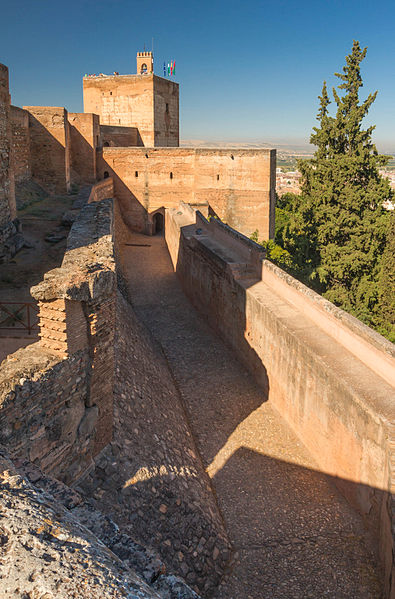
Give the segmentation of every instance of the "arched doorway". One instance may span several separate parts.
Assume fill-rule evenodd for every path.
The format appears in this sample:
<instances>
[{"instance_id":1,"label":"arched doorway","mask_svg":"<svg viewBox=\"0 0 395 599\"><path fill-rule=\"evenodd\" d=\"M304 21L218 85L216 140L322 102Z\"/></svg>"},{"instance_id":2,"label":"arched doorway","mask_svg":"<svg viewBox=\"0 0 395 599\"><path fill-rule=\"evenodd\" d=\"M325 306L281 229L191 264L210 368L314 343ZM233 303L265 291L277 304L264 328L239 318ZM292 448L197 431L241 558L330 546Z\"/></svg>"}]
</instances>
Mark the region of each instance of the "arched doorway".
<instances>
[{"instance_id":1,"label":"arched doorway","mask_svg":"<svg viewBox=\"0 0 395 599\"><path fill-rule=\"evenodd\" d=\"M164 228L164 217L162 213L158 212L153 215L153 233L154 235L158 235L163 234Z\"/></svg>"}]
</instances>

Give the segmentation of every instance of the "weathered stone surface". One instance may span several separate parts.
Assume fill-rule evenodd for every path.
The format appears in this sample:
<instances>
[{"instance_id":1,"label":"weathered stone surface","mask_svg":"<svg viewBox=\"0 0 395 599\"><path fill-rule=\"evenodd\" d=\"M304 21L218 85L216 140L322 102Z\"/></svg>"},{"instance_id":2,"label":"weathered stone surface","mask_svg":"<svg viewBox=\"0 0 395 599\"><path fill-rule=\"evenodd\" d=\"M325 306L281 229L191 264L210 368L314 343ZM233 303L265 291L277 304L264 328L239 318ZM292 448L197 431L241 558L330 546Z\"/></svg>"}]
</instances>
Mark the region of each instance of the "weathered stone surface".
<instances>
[{"instance_id":1,"label":"weathered stone surface","mask_svg":"<svg viewBox=\"0 0 395 599\"><path fill-rule=\"evenodd\" d=\"M1 513L0 536L0 595L5 598L10 597L52 599L82 599L121 598L138 599L161 598L160 594L151 588L100 541L66 508L45 491L36 488L19 474L5 454L0 452L0 507Z\"/></svg>"}]
</instances>

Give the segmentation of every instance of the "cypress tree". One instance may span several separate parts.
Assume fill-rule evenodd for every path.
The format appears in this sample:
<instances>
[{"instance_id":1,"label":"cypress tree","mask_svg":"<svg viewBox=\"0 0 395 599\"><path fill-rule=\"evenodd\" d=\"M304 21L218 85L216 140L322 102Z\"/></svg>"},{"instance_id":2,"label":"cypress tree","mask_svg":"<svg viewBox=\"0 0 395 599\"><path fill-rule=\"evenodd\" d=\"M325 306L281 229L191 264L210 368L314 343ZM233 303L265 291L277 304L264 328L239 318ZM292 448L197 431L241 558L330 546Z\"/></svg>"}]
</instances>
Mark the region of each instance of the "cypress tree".
<instances>
[{"instance_id":1,"label":"cypress tree","mask_svg":"<svg viewBox=\"0 0 395 599\"><path fill-rule=\"evenodd\" d=\"M322 90L317 118L319 126L314 128L310 140L317 148L312 159L298 161L298 167L302 174L301 196L294 207L294 213L287 228L283 231L283 244L300 266L302 274L331 301L357 316L368 324L373 324L379 298L378 285L381 258L386 244L386 232L389 215L382 206L384 201L393 197L388 181L381 177L378 169L387 163L388 157L379 154L372 140L373 126L363 129L362 122L378 93L369 94L363 102L359 101L359 91L363 84L360 71L360 64L366 55L367 48L361 49L358 41L354 41L351 53L347 57L343 72L334 74L341 80L337 90L333 88L333 96L337 108L334 116L329 116L330 101L325 81Z\"/></svg>"}]
</instances>

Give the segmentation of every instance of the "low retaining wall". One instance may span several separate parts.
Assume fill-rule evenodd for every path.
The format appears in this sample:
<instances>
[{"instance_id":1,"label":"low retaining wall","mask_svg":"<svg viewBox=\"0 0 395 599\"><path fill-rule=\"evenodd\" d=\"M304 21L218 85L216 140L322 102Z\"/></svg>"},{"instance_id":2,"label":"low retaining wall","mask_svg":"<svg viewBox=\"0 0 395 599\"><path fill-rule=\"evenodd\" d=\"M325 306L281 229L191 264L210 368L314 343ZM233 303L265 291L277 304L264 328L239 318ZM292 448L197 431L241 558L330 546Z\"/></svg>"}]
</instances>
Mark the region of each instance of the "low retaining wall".
<instances>
[{"instance_id":1,"label":"low retaining wall","mask_svg":"<svg viewBox=\"0 0 395 599\"><path fill-rule=\"evenodd\" d=\"M92 463L92 458L112 439L113 408L115 293L116 281L112 240L112 200L84 205L71 230L62 266L47 273L43 281L30 290L39 303L40 341L9 356L0 366L0 442L6 446L12 457L27 459L37 464L46 472L68 483L79 477Z\"/></svg>"},{"instance_id":2,"label":"low retaining wall","mask_svg":"<svg viewBox=\"0 0 395 599\"><path fill-rule=\"evenodd\" d=\"M114 186L112 177L107 177L107 178L99 182L92 186L91 192L87 203L97 202L105 199L109 199L114 197Z\"/></svg>"},{"instance_id":3,"label":"low retaining wall","mask_svg":"<svg viewBox=\"0 0 395 599\"><path fill-rule=\"evenodd\" d=\"M391 493L395 491L394 449L395 445L395 392L391 382L394 371L394 346L349 315L334 306L257 254L258 246L214 219L208 222L202 215L182 206L166 212L166 239L173 262L185 290L195 305L230 344L266 391L269 399L293 428L315 458L320 470L332 476L335 483L362 515L370 532L384 571L384 588L386 598L394 592ZM245 247L250 247L250 258Z\"/></svg>"}]
</instances>

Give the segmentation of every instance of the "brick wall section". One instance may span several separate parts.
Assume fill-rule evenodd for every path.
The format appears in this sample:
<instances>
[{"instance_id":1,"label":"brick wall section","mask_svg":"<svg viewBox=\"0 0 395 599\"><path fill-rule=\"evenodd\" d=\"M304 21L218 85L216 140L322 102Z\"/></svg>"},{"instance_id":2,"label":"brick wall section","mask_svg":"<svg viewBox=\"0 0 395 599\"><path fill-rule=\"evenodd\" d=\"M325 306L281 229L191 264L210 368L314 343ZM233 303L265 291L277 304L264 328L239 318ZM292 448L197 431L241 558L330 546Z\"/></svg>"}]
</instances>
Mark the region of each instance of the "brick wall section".
<instances>
[{"instance_id":1,"label":"brick wall section","mask_svg":"<svg viewBox=\"0 0 395 599\"><path fill-rule=\"evenodd\" d=\"M31 150L31 170L33 179L49 192L60 194L65 193L69 190L71 181L70 172L70 133L66 110L60 107L23 106L29 114L30 144Z\"/></svg>"},{"instance_id":2,"label":"brick wall section","mask_svg":"<svg viewBox=\"0 0 395 599\"><path fill-rule=\"evenodd\" d=\"M47 472L69 483L79 477L91 465L93 457L112 439L113 415L115 287L115 272L112 237L112 200L84 205L71 230L62 266L46 273L44 280L30 290L39 303L40 341L9 356L0 367L0 418L1 442L6 445L11 454L35 462Z\"/></svg>"},{"instance_id":3,"label":"brick wall section","mask_svg":"<svg viewBox=\"0 0 395 599\"><path fill-rule=\"evenodd\" d=\"M30 136L29 129L29 117L27 111L15 106L11 106L10 116L11 118L12 144L15 184L15 185L28 181L31 176Z\"/></svg>"},{"instance_id":4,"label":"brick wall section","mask_svg":"<svg viewBox=\"0 0 395 599\"><path fill-rule=\"evenodd\" d=\"M98 156L98 178L102 179L105 171L113 177L116 195L120 202L123 215L130 228L150 234L153 226L153 213L158 210L175 207L182 201L192 204L209 204L212 211L227 223L243 233L250 234L257 229L261 238L267 239L274 234L275 172L275 150L264 150L184 148L103 148L103 152Z\"/></svg>"},{"instance_id":5,"label":"brick wall section","mask_svg":"<svg viewBox=\"0 0 395 599\"><path fill-rule=\"evenodd\" d=\"M369 530L383 566L386 597L390 597L390 590L393 561L391 494L395 473L393 469L395 398L395 388L389 382L394 372L395 347L366 326L337 308L267 261L263 261L260 273L252 261L249 269L245 259L245 244L252 243L245 239L242 244L231 234L227 242L223 239L224 227L219 223L210 223L180 206L177 210L167 211L166 237L173 262L188 296L231 345L268 394L268 398L293 428L313 455L322 471L328 473L343 493L362 515ZM354 342L349 347L347 335L353 336ZM222 228L222 237L215 232Z\"/></svg>"},{"instance_id":6,"label":"brick wall section","mask_svg":"<svg viewBox=\"0 0 395 599\"><path fill-rule=\"evenodd\" d=\"M100 128L98 115L86 113L67 113L70 129L71 167L71 181L74 183L94 183L96 180L96 149L100 144Z\"/></svg>"}]
</instances>

